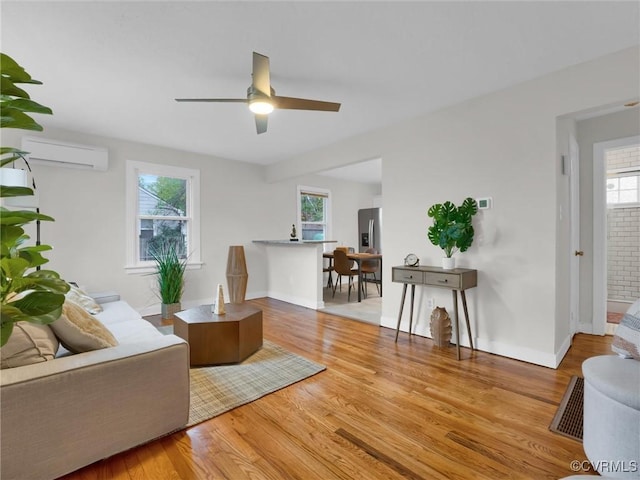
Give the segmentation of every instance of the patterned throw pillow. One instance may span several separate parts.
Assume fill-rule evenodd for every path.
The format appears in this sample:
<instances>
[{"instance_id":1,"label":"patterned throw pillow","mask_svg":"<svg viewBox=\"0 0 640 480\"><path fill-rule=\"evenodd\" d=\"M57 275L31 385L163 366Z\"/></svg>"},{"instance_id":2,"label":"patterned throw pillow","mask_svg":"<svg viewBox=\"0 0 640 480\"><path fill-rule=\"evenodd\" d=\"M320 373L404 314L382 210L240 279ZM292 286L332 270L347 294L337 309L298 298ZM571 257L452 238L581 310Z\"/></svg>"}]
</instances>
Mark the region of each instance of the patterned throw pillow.
<instances>
[{"instance_id":1,"label":"patterned throw pillow","mask_svg":"<svg viewBox=\"0 0 640 480\"><path fill-rule=\"evenodd\" d=\"M72 301L86 310L90 314L94 315L103 311L103 309L93 298L88 295L82 290L77 287L70 285L70 290L65 294L66 299Z\"/></svg>"},{"instance_id":2,"label":"patterned throw pillow","mask_svg":"<svg viewBox=\"0 0 640 480\"><path fill-rule=\"evenodd\" d=\"M640 316L634 315L630 313L626 313L623 317L620 324L616 330L612 345L612 350L619 355L625 358L632 358L640 361Z\"/></svg>"}]
</instances>

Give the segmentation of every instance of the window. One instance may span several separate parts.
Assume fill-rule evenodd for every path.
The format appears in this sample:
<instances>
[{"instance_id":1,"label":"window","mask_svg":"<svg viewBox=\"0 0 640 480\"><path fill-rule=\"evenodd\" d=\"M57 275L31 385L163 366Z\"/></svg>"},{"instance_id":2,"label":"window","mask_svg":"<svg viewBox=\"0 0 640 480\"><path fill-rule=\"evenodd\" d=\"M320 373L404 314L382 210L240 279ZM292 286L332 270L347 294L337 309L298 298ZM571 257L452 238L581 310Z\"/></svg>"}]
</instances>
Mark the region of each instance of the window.
<instances>
[{"instance_id":1,"label":"window","mask_svg":"<svg viewBox=\"0 0 640 480\"><path fill-rule=\"evenodd\" d=\"M139 162L127 161L127 269L131 272L143 272L152 271L153 265L149 250L161 242L169 242L176 245L181 258L189 258L189 265L200 265L199 212L199 170Z\"/></svg>"},{"instance_id":2,"label":"window","mask_svg":"<svg viewBox=\"0 0 640 480\"><path fill-rule=\"evenodd\" d=\"M606 191L607 205L611 207L634 206L640 204L640 173L637 171L621 172L608 175L606 183Z\"/></svg>"},{"instance_id":3,"label":"window","mask_svg":"<svg viewBox=\"0 0 640 480\"><path fill-rule=\"evenodd\" d=\"M311 187L306 187L298 186L298 222L300 230L299 237L303 240L327 240L330 236L330 191Z\"/></svg>"}]
</instances>

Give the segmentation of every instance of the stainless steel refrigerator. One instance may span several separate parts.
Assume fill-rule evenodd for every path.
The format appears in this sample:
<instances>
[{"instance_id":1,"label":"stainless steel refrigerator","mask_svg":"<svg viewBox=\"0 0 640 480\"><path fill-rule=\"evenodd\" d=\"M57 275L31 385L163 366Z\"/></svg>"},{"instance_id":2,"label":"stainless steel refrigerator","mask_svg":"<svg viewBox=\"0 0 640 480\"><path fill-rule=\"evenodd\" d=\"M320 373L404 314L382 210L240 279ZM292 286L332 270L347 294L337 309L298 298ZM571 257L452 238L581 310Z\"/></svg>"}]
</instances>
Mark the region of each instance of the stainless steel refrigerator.
<instances>
[{"instance_id":1,"label":"stainless steel refrigerator","mask_svg":"<svg viewBox=\"0 0 640 480\"><path fill-rule=\"evenodd\" d=\"M369 208L358 210L358 223L359 229L358 238L359 243L358 252L364 252L369 248L375 248L378 253L382 253L382 241L381 237L382 231L382 208ZM381 282L382 277L380 267L380 262L378 262L378 271L375 273L376 283ZM367 282L374 281L368 275Z\"/></svg>"},{"instance_id":2,"label":"stainless steel refrigerator","mask_svg":"<svg viewBox=\"0 0 640 480\"><path fill-rule=\"evenodd\" d=\"M358 210L358 219L359 233L358 232L359 243L358 252L364 252L369 248L375 248L380 253L382 253L381 231L382 231L382 208L368 208Z\"/></svg>"}]
</instances>

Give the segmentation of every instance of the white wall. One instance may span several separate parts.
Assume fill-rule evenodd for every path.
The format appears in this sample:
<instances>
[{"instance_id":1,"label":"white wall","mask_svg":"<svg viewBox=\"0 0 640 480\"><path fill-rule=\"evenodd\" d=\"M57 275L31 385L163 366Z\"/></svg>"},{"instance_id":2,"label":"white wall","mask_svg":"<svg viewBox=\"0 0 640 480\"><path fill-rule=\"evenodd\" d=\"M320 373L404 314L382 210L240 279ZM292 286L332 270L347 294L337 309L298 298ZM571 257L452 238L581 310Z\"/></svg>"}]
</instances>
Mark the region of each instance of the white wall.
<instances>
[{"instance_id":1,"label":"white wall","mask_svg":"<svg viewBox=\"0 0 640 480\"><path fill-rule=\"evenodd\" d=\"M370 205L378 189L322 176L310 175L274 183L266 183L264 167L250 164L74 132L47 128L41 135L47 138L106 147L109 151L109 170L101 172L33 165L42 211L57 219L54 223L42 223L42 242L53 246L54 250L46 256L51 260L47 266L57 271L68 281L76 281L91 291L116 290L135 308L144 313L159 312L158 300L153 291L154 280L152 276L125 274L125 161L130 160L177 165L201 170L201 221L202 269L187 271L183 306L190 306L212 300L216 284L221 283L226 286L226 266L228 245L244 245L249 273L247 298L263 296L267 292L264 252L251 240L262 239L287 238L296 219L296 185L302 184L331 190L333 203L333 231L337 239L354 244L357 238L357 210ZM3 128L3 145L19 147L23 132Z\"/></svg>"},{"instance_id":2,"label":"white wall","mask_svg":"<svg viewBox=\"0 0 640 480\"><path fill-rule=\"evenodd\" d=\"M492 196L494 208L481 212L474 220L477 231L473 248L458 257L459 265L479 269L479 286L469 292L472 330L480 349L552 367L558 366L569 339L557 337L567 336L569 283L557 281L568 277L569 255L566 236L557 233L565 227L569 217L559 218L560 197L568 186L561 183L556 125L556 118L569 113L639 97L639 48L632 48L585 63L388 128L355 137L268 168L267 177L272 180L350 163L355 159L383 157L383 170L385 259L383 313L383 325L395 327L402 285L391 283L391 265L400 264L407 252L417 252L423 264L439 264L441 252L427 241L426 230L430 222L425 213L430 205L447 200L459 203L466 197ZM429 290L420 301L417 330L421 335L428 332L429 313L426 308L426 296L434 296L437 304L451 308L450 292Z\"/></svg>"}]
</instances>

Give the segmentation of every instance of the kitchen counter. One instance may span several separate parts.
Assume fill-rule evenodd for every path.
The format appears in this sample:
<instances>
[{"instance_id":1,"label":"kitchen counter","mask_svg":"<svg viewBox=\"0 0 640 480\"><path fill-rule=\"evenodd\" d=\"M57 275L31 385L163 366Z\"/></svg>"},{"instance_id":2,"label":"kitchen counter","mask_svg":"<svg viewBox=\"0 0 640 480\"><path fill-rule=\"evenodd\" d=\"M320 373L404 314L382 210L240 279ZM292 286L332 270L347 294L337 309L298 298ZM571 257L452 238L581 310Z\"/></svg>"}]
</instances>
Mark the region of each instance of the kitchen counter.
<instances>
[{"instance_id":1,"label":"kitchen counter","mask_svg":"<svg viewBox=\"0 0 640 480\"><path fill-rule=\"evenodd\" d=\"M267 262L267 293L269 297L316 310L324 308L323 293L323 252L325 244L338 242L329 240L308 241L277 240L253 240L253 243L263 246Z\"/></svg>"},{"instance_id":2,"label":"kitchen counter","mask_svg":"<svg viewBox=\"0 0 640 480\"><path fill-rule=\"evenodd\" d=\"M289 245L296 246L313 244L311 245L319 244L334 243L338 242L334 240L311 240L293 241L286 239L283 240L253 240L253 243L263 244L278 245Z\"/></svg>"}]
</instances>

